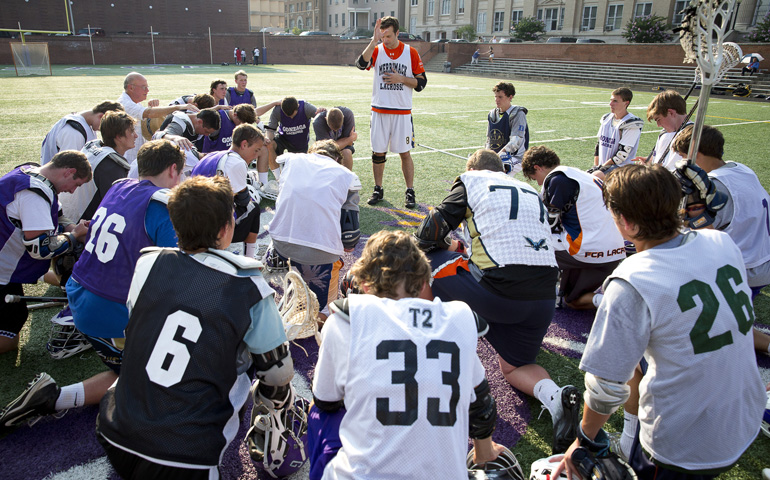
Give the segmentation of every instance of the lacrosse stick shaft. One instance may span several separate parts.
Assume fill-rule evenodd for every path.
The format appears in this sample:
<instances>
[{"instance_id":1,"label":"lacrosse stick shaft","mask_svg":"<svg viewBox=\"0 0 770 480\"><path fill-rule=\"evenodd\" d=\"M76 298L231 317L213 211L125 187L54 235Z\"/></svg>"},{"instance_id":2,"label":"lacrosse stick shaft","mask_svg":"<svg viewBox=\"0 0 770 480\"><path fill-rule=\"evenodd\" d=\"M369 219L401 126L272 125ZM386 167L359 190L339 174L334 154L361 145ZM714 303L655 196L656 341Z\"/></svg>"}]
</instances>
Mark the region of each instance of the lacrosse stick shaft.
<instances>
[{"instance_id":1,"label":"lacrosse stick shaft","mask_svg":"<svg viewBox=\"0 0 770 480\"><path fill-rule=\"evenodd\" d=\"M54 307L61 307L63 303L59 302L44 302L46 303L41 303L30 305L28 305L27 310L33 310L44 309Z\"/></svg>"},{"instance_id":2,"label":"lacrosse stick shaft","mask_svg":"<svg viewBox=\"0 0 770 480\"><path fill-rule=\"evenodd\" d=\"M420 147L428 149L436 152L443 153L447 155L462 159L467 161L467 157L465 157L442 150L424 145L418 143L417 145Z\"/></svg>"},{"instance_id":3,"label":"lacrosse stick shaft","mask_svg":"<svg viewBox=\"0 0 770 480\"><path fill-rule=\"evenodd\" d=\"M694 162L697 154L703 126L705 122L706 113L709 96L712 86L710 85L702 85L702 86L698 101L699 107L695 118L687 161L690 163Z\"/></svg>"},{"instance_id":4,"label":"lacrosse stick shaft","mask_svg":"<svg viewBox=\"0 0 770 480\"><path fill-rule=\"evenodd\" d=\"M37 302L45 302L64 303L68 302L67 297L55 297L33 296L5 295L5 303L9 303L30 302L30 301Z\"/></svg>"}]
</instances>

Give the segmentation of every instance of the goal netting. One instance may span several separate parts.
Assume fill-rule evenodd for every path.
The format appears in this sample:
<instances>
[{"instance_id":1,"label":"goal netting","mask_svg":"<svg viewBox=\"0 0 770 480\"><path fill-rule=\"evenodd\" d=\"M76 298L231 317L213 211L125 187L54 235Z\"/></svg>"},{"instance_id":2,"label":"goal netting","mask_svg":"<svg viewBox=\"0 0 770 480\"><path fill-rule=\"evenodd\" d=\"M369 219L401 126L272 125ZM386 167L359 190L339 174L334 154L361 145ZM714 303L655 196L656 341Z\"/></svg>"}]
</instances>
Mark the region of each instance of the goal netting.
<instances>
[{"instance_id":1,"label":"goal netting","mask_svg":"<svg viewBox=\"0 0 770 480\"><path fill-rule=\"evenodd\" d=\"M14 61L17 76L40 75L52 75L47 43L32 43L28 42L22 43L10 43Z\"/></svg>"}]
</instances>

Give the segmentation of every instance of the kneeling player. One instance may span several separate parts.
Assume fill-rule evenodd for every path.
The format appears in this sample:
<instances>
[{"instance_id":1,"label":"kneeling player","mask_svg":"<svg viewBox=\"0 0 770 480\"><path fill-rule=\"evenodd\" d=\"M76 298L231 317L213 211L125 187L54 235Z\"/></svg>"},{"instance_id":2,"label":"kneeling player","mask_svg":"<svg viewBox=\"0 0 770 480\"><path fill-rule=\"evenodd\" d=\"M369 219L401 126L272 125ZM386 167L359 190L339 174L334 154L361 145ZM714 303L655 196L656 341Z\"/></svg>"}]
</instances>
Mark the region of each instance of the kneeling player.
<instances>
[{"instance_id":1,"label":"kneeling player","mask_svg":"<svg viewBox=\"0 0 770 480\"><path fill-rule=\"evenodd\" d=\"M604 283L605 295L599 308L579 366L585 373L585 406L578 437L551 478L558 478L559 470L575 471L574 452L580 447L596 451L608 446L600 441L602 427L612 413L630 397L631 389L625 382L646 368L639 390L638 426L632 429L631 446L627 449L629 463L640 479L709 479L732 468L758 434L766 397L752 348L751 328L754 316L742 253L726 233L703 230L682 232L678 211L682 187L664 167L631 165L609 174L602 195L623 237L635 243L638 253L625 260ZM637 421L626 416L624 437L631 421Z\"/></svg>"},{"instance_id":2,"label":"kneeling player","mask_svg":"<svg viewBox=\"0 0 770 480\"><path fill-rule=\"evenodd\" d=\"M467 478L465 459L469 432L474 441L477 464L495 459L503 448L490 439L496 423L496 407L476 352L477 336L486 333L486 323L461 302L428 301L418 297L430 281L430 265L412 237L401 231L380 231L370 238L361 257L352 268L353 275L366 294L349 296L332 304L333 315L326 322L313 385L314 400L309 425L311 467L310 478L403 478L405 464L414 472L430 472L431 478L454 479ZM429 446L416 455L407 445Z\"/></svg>"},{"instance_id":3,"label":"kneeling player","mask_svg":"<svg viewBox=\"0 0 770 480\"><path fill-rule=\"evenodd\" d=\"M122 478L168 478L205 479L218 478L218 465L224 451L237 433L238 414L247 400L251 383L248 372L253 363L260 381L257 392L277 404L287 397L294 371L284 332L271 289L261 276L258 262L222 250L230 244L234 229L232 191L226 178L197 176L173 189L168 205L170 217L178 235L180 249L146 249L137 264L129 295L130 321L126 331L124 377L110 389L101 404L97 431L111 463ZM219 292L214 296L199 295L199 292Z\"/></svg>"}]
</instances>

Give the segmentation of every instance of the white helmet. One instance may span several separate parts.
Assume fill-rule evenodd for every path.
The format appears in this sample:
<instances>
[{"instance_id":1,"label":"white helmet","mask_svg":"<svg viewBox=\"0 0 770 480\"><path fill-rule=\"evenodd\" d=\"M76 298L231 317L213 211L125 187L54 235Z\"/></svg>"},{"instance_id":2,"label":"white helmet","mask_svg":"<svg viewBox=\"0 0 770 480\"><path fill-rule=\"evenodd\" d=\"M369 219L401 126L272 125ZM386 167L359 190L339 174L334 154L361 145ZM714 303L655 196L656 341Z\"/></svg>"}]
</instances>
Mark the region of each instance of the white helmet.
<instances>
[{"instance_id":1,"label":"white helmet","mask_svg":"<svg viewBox=\"0 0 770 480\"><path fill-rule=\"evenodd\" d=\"M531 468L530 480L558 480L551 477L551 473L555 470L563 457L563 454L559 454L548 457L539 459L532 463ZM563 479L568 480L566 471L562 471L559 476L559 480Z\"/></svg>"}]
</instances>

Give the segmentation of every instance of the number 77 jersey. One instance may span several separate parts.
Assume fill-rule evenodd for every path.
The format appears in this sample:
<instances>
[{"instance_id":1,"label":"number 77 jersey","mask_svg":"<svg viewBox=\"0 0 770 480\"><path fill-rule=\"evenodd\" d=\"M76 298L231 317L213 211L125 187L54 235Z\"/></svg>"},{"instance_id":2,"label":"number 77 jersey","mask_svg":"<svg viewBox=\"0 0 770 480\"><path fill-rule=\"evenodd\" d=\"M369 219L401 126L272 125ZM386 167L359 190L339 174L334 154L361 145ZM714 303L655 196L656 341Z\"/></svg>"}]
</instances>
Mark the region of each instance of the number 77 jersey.
<instances>
[{"instance_id":1,"label":"number 77 jersey","mask_svg":"<svg viewBox=\"0 0 770 480\"><path fill-rule=\"evenodd\" d=\"M475 317L468 306L461 302L430 301L414 298L395 300L365 295L350 295L349 323L335 314L335 333L349 330L349 335L325 335L316 371L315 396L326 401L341 389L347 411L340 426L341 448L336 457L326 466L324 478L354 478L383 479L402 478L406 471L430 472L430 478L467 479L465 460L468 438L469 406L474 397L474 388L484 380L484 370L476 354L477 330ZM319 381L333 377L331 382Z\"/></svg>"}]
</instances>

